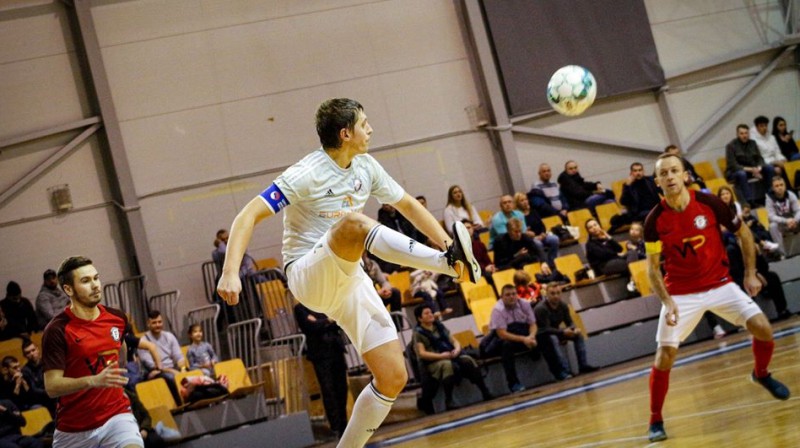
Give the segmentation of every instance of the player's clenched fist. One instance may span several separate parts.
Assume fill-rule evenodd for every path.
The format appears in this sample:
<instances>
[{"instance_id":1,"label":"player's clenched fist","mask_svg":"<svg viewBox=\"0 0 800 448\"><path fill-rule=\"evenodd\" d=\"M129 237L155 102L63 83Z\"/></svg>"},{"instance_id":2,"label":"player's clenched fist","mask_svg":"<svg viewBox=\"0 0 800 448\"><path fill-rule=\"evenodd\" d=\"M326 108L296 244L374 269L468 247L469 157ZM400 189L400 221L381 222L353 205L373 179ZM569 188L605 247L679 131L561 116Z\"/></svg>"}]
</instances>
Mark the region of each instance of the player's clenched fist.
<instances>
[{"instance_id":1,"label":"player's clenched fist","mask_svg":"<svg viewBox=\"0 0 800 448\"><path fill-rule=\"evenodd\" d=\"M223 274L220 279L217 286L217 292L222 299L229 305L234 305L238 304L239 298L242 288L241 281L237 274Z\"/></svg>"}]
</instances>

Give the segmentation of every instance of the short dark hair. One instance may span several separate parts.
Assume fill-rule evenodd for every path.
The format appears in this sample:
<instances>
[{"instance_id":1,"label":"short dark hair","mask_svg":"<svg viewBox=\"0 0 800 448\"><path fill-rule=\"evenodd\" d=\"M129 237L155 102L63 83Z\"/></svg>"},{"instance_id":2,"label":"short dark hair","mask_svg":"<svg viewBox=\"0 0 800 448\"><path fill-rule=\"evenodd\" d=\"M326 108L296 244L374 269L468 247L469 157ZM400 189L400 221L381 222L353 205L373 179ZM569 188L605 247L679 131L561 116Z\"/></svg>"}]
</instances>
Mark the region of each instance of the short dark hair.
<instances>
[{"instance_id":1,"label":"short dark hair","mask_svg":"<svg viewBox=\"0 0 800 448\"><path fill-rule=\"evenodd\" d=\"M670 144L665 147L663 152L665 153L671 150L672 149L678 149L678 147L674 144Z\"/></svg>"},{"instance_id":2,"label":"short dark hair","mask_svg":"<svg viewBox=\"0 0 800 448\"><path fill-rule=\"evenodd\" d=\"M419 195L414 199L421 200L427 201L426 197L423 195Z\"/></svg>"},{"instance_id":3,"label":"short dark hair","mask_svg":"<svg viewBox=\"0 0 800 448\"><path fill-rule=\"evenodd\" d=\"M426 303L424 303L415 307L414 312L414 316L418 321L421 317L425 309L429 309L433 312L433 309L431 305Z\"/></svg>"},{"instance_id":4,"label":"short dark hair","mask_svg":"<svg viewBox=\"0 0 800 448\"><path fill-rule=\"evenodd\" d=\"M200 328L202 331L202 325L198 323L194 323L189 326L187 331L187 335L191 336L191 335L195 328Z\"/></svg>"},{"instance_id":5,"label":"short dark hair","mask_svg":"<svg viewBox=\"0 0 800 448\"><path fill-rule=\"evenodd\" d=\"M31 345L35 345L35 344L31 339L24 337L23 336L21 343L21 348L24 353L24 350Z\"/></svg>"},{"instance_id":6,"label":"short dark hair","mask_svg":"<svg viewBox=\"0 0 800 448\"><path fill-rule=\"evenodd\" d=\"M505 284L501 289L501 295L503 295L507 289L510 289L516 291L516 287L512 284Z\"/></svg>"},{"instance_id":7,"label":"short dark hair","mask_svg":"<svg viewBox=\"0 0 800 448\"><path fill-rule=\"evenodd\" d=\"M745 129L749 131L749 126L745 124L738 124L736 128L738 133L739 128L740 129Z\"/></svg>"},{"instance_id":8,"label":"short dark hair","mask_svg":"<svg viewBox=\"0 0 800 448\"><path fill-rule=\"evenodd\" d=\"M57 277L57 273L53 270L51 269L47 269L43 274L43 279L46 280L52 278Z\"/></svg>"},{"instance_id":9,"label":"short dark hair","mask_svg":"<svg viewBox=\"0 0 800 448\"><path fill-rule=\"evenodd\" d=\"M153 319L157 318L161 316L161 312L159 310L153 309L148 312L148 319Z\"/></svg>"},{"instance_id":10,"label":"short dark hair","mask_svg":"<svg viewBox=\"0 0 800 448\"><path fill-rule=\"evenodd\" d=\"M760 124L769 124L769 120L766 116L760 115L754 119L754 125L758 126Z\"/></svg>"},{"instance_id":11,"label":"short dark hair","mask_svg":"<svg viewBox=\"0 0 800 448\"><path fill-rule=\"evenodd\" d=\"M18 360L15 356L7 355L9 356L5 356L2 360L2 366L6 368L10 367L12 363L14 363L18 362Z\"/></svg>"},{"instance_id":12,"label":"short dark hair","mask_svg":"<svg viewBox=\"0 0 800 448\"><path fill-rule=\"evenodd\" d=\"M642 166L640 167L644 168L644 166L642 163L638 162L635 162L630 165L630 170L632 171L634 167L638 166Z\"/></svg>"},{"instance_id":13,"label":"short dark hair","mask_svg":"<svg viewBox=\"0 0 800 448\"><path fill-rule=\"evenodd\" d=\"M9 281L6 288L6 294L9 296L16 296L20 295L22 291L20 286L17 282L13 281Z\"/></svg>"},{"instance_id":14,"label":"short dark hair","mask_svg":"<svg viewBox=\"0 0 800 448\"><path fill-rule=\"evenodd\" d=\"M326 100L318 107L315 118L316 124L316 128L322 147L328 149L337 149L341 147L342 142L339 134L342 128L353 130L358 118L359 112L363 110L363 106L355 100L344 98L335 98Z\"/></svg>"},{"instance_id":15,"label":"short dark hair","mask_svg":"<svg viewBox=\"0 0 800 448\"><path fill-rule=\"evenodd\" d=\"M74 271L82 267L93 264L92 260L83 256L73 256L64 260L59 267L57 273L59 283L62 287L66 285L74 286Z\"/></svg>"}]
</instances>

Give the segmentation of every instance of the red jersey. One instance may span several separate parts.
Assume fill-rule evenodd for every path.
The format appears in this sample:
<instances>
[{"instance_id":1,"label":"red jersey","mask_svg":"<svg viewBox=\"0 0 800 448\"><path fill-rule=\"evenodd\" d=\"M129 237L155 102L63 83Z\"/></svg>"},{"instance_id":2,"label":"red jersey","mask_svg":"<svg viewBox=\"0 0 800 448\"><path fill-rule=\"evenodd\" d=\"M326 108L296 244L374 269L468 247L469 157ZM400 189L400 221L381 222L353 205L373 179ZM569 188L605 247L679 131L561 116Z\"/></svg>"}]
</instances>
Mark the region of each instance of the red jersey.
<instances>
[{"instance_id":1,"label":"red jersey","mask_svg":"<svg viewBox=\"0 0 800 448\"><path fill-rule=\"evenodd\" d=\"M69 308L55 317L46 327L43 337L43 361L44 371L53 370L64 370L64 377L76 378L94 375L100 372L110 363L118 361L127 322L125 315L119 310L98 305L101 314L94 320L90 321L76 317ZM131 412L129 399L124 395L122 388L91 388L58 397L56 428L61 431L70 432L82 432L100 427L109 419L118 414Z\"/></svg>"},{"instance_id":2,"label":"red jersey","mask_svg":"<svg viewBox=\"0 0 800 448\"><path fill-rule=\"evenodd\" d=\"M720 225L735 233L742 223L723 202L715 196L689 190L690 200L685 210L681 212L671 209L663 199L649 214L644 224L644 237L647 254L663 254L665 273L664 279L667 291L672 295L678 295L702 292L718 287L731 281L727 256L722 237Z\"/></svg>"}]
</instances>

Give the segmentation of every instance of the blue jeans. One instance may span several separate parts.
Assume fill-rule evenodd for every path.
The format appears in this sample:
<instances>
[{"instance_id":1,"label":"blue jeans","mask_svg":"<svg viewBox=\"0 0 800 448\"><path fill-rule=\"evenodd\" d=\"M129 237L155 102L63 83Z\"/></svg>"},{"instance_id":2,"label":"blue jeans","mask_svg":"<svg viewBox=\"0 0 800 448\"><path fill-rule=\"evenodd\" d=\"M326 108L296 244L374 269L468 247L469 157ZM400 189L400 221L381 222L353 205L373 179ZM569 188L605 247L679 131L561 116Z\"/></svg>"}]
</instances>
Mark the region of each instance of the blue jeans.
<instances>
[{"instance_id":1,"label":"blue jeans","mask_svg":"<svg viewBox=\"0 0 800 448\"><path fill-rule=\"evenodd\" d=\"M574 343L579 365L581 369L588 365L584 340L582 335L576 335L571 338L554 334L539 334L537 339L544 353L545 359L551 372L556 378L563 379L567 374L571 374L568 357L565 351L565 345L560 344L562 340L570 340Z\"/></svg>"},{"instance_id":2,"label":"blue jeans","mask_svg":"<svg viewBox=\"0 0 800 448\"><path fill-rule=\"evenodd\" d=\"M607 189L602 193L596 193L587 198L585 202L586 205L590 210L593 215L596 215L595 208L599 205L616 201L615 200L614 195L612 191Z\"/></svg>"},{"instance_id":3,"label":"blue jeans","mask_svg":"<svg viewBox=\"0 0 800 448\"><path fill-rule=\"evenodd\" d=\"M735 172L729 176L729 180L733 182L736 188L738 196L749 202L754 199L752 190L748 181L750 177L743 169ZM775 173L774 166L767 164L761 166L763 178L761 181L765 186L765 190L768 191L771 187L771 181Z\"/></svg>"},{"instance_id":4,"label":"blue jeans","mask_svg":"<svg viewBox=\"0 0 800 448\"><path fill-rule=\"evenodd\" d=\"M560 241L558 237L551 234L547 234L544 239L540 240L537 238L533 239L537 249L537 256L541 262L546 262L551 268L555 268L555 260L558 256L558 252Z\"/></svg>"}]
</instances>

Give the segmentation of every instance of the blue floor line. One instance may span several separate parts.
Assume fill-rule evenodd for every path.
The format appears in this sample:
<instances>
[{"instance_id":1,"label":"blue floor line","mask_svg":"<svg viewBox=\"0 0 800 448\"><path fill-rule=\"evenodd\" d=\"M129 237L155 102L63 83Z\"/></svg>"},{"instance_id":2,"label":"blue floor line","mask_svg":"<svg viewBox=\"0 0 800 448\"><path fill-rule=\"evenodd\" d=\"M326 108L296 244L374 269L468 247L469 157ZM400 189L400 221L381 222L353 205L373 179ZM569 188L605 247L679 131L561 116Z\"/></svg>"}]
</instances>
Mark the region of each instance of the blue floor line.
<instances>
[{"instance_id":1,"label":"blue floor line","mask_svg":"<svg viewBox=\"0 0 800 448\"><path fill-rule=\"evenodd\" d=\"M434 426L368 445L371 448L387 447L422 437L454 429L484 420L504 415L555 401L586 392L606 387L636 378L650 374L651 369L647 368L571 389L566 390L547 396L511 405L501 408L477 414L461 419ZM689 364L751 346L749 339L737 343L682 358L675 362L673 367ZM795 334L800 332L800 327L795 327L774 333L774 339L778 339Z\"/></svg>"}]
</instances>

